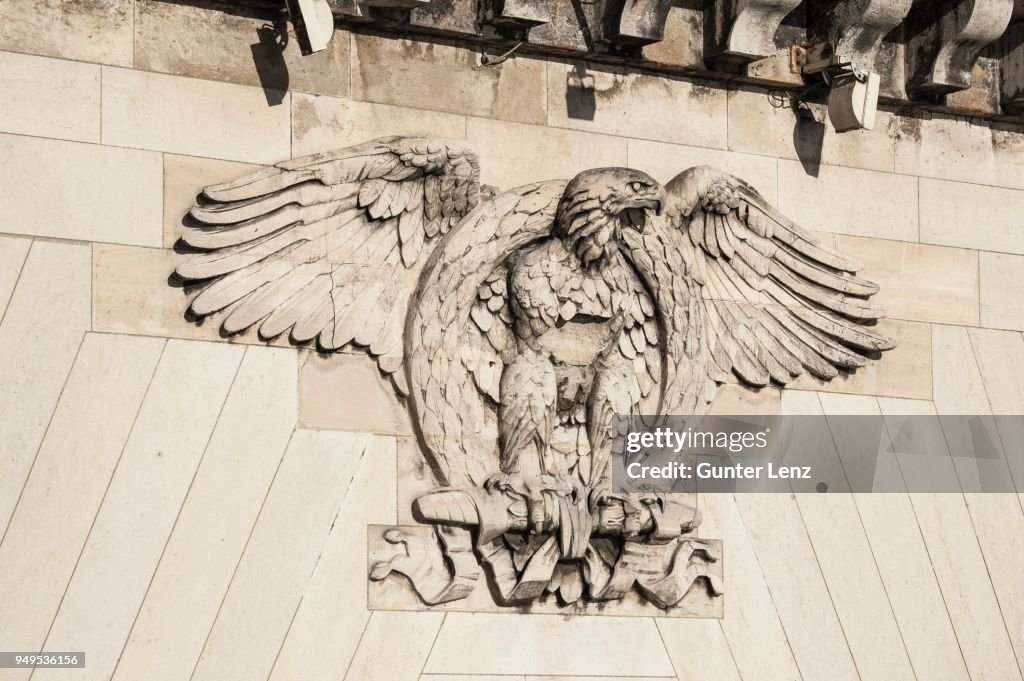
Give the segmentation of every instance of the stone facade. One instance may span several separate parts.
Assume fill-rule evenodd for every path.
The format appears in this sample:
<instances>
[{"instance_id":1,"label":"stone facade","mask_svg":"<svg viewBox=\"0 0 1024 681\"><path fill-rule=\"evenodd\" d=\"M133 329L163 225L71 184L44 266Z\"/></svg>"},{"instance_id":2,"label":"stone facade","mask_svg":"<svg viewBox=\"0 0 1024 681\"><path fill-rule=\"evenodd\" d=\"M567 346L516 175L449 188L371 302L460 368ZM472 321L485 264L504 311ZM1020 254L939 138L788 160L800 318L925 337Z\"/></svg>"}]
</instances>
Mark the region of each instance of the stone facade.
<instances>
[{"instance_id":1,"label":"stone facade","mask_svg":"<svg viewBox=\"0 0 1024 681\"><path fill-rule=\"evenodd\" d=\"M592 115L580 117L568 85L572 63L517 55L494 67L480 68L478 51L449 44L338 30L328 51L301 58L292 42L280 54L269 47L265 19L234 9L143 0L5 1L0 7L0 436L0 645L7 650L87 650L85 670L38 670L33 679L320 679L453 681L654 678L753 680L1020 679L1024 658L1024 514L1021 494L702 496L703 534L724 540L727 595L722 619L387 611L366 609L366 527L406 520L397 480L411 431L406 411L368 358L353 353L329 358L244 336L222 339L215 326L184 319L189 291L169 284L183 214L201 186L237 177L260 165L390 134L426 133L465 139L481 153L484 182L505 188L601 166L631 166L664 180L691 165L710 164L742 176L792 219L863 263L890 314L880 327L898 346L869 367L827 384L807 378L787 390L723 386L715 411L788 414L1024 413L1024 130L944 113L881 111L876 129L841 134L773 105L765 90L589 64L595 83ZM28 672L4 669L0 680L26 680Z\"/></svg>"}]
</instances>

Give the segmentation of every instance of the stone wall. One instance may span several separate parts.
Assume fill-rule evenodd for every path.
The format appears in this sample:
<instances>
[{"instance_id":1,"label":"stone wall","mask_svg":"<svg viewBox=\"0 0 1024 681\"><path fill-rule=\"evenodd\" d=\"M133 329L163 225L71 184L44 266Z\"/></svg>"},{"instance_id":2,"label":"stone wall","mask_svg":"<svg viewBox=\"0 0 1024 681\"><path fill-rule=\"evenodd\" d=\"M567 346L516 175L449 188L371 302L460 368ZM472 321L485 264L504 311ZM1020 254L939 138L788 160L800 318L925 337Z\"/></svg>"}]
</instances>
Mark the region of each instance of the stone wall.
<instances>
[{"instance_id":1,"label":"stone wall","mask_svg":"<svg viewBox=\"0 0 1024 681\"><path fill-rule=\"evenodd\" d=\"M964 119L881 114L875 130L841 134L774 105L765 92L592 68L594 99L581 101L567 84L574 65L514 57L496 67L479 67L479 54L463 48L339 32L328 51L302 59L292 39L279 55L264 20L196 5L139 0L5 0L0 7L0 612L0 649L88 650L85 670L39 671L32 678L198 681L325 679L439 681L580 677L777 680L1020 679L1024 658L1024 512L1020 495L716 496L703 499L705 535L725 540L726 616L720 620L366 611L365 526L406 517L396 498L397 453L409 444L409 417L369 359L351 353L327 358L242 337L222 340L214 326L185 320L187 292L169 283L182 216L199 188L272 162L388 134L422 133L466 139L481 152L483 181L505 188L598 166L630 165L665 180L692 164L712 164L747 179L792 219L864 262L890 315L881 325L899 344L879 362L827 385L807 378L785 392L725 385L715 410L799 413L1024 413L1024 133ZM0 681L28 679L28 673L0 669Z\"/></svg>"}]
</instances>

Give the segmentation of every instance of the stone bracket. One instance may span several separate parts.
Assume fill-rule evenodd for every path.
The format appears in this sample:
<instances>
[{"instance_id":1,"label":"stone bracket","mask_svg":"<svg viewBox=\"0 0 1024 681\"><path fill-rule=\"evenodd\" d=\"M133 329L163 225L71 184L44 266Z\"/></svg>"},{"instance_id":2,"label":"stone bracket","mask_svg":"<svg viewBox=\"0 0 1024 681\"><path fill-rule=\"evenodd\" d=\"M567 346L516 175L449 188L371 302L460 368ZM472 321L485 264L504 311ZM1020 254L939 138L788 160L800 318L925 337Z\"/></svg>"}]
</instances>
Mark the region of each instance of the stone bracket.
<instances>
[{"instance_id":1,"label":"stone bracket","mask_svg":"<svg viewBox=\"0 0 1024 681\"><path fill-rule=\"evenodd\" d=\"M775 35L786 16L800 4L800 0L711 0L704 10L705 28L705 60L722 60L742 64L774 55L778 50L775 40Z\"/></svg>"},{"instance_id":2,"label":"stone bracket","mask_svg":"<svg viewBox=\"0 0 1024 681\"><path fill-rule=\"evenodd\" d=\"M605 9L605 39L616 44L630 46L640 46L658 42L663 39L666 20L673 4L673 0L608 0Z\"/></svg>"},{"instance_id":3,"label":"stone bracket","mask_svg":"<svg viewBox=\"0 0 1024 681\"><path fill-rule=\"evenodd\" d=\"M932 95L942 95L966 89L971 85L973 68L982 49L995 40L1007 29L1013 9L1013 0L945 0L913 8L907 22L908 38L906 55L909 78L907 87L911 92Z\"/></svg>"},{"instance_id":4,"label":"stone bracket","mask_svg":"<svg viewBox=\"0 0 1024 681\"><path fill-rule=\"evenodd\" d=\"M911 10L912 0L841 0L835 4L819 3L808 3L808 37L810 42L821 41L831 43L840 61L850 63L862 71L877 71L874 67L883 38L905 19Z\"/></svg>"},{"instance_id":5,"label":"stone bracket","mask_svg":"<svg viewBox=\"0 0 1024 681\"><path fill-rule=\"evenodd\" d=\"M551 19L550 11L546 3L541 3L534 0L480 0L479 11L482 23L503 27L525 29L548 23Z\"/></svg>"}]
</instances>

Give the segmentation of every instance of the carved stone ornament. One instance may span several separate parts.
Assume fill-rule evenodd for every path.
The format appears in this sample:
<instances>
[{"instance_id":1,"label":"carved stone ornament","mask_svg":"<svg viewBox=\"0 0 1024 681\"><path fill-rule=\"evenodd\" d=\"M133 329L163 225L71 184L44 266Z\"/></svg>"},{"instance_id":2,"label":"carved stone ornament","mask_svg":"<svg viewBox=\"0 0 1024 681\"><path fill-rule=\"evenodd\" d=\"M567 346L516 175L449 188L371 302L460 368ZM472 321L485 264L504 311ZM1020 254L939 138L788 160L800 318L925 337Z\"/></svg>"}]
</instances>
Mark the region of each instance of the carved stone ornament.
<instances>
[{"instance_id":1,"label":"carved stone ornament","mask_svg":"<svg viewBox=\"0 0 1024 681\"><path fill-rule=\"evenodd\" d=\"M696 537L701 518L689 496L615 494L608 479L614 414L703 414L720 383L733 374L749 385L787 384L805 372L826 380L869 362L866 355L894 345L869 327L882 313L867 301L879 288L855 274L862 265L828 249L769 205L748 183L709 166L687 169L663 186L645 173L625 168L592 168L567 181L545 181L501 192L479 185L479 158L463 142L417 137L386 137L353 147L286 161L232 182L205 188L190 212L182 246L193 250L176 267L181 278L205 284L189 307L198 318L217 313L224 334L253 331L268 340L284 335L327 352L358 347L373 357L409 407L423 455L438 485L413 503L418 526L383 528L375 535L371 580L404 575L427 605L463 599L486 581L498 605L523 604L554 594L562 604L639 597L670 611L696 591L714 600L722 593L721 542Z\"/></svg>"}]
</instances>

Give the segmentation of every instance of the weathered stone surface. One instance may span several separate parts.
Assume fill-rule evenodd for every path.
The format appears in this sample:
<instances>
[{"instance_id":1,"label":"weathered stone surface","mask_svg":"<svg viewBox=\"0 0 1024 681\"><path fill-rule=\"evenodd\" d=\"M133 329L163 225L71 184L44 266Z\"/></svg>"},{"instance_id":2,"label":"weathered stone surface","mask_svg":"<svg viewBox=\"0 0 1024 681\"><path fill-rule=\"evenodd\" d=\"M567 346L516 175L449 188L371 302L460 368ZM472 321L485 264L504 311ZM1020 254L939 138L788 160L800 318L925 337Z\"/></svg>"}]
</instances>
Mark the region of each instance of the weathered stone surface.
<instances>
[{"instance_id":1,"label":"weathered stone surface","mask_svg":"<svg viewBox=\"0 0 1024 681\"><path fill-rule=\"evenodd\" d=\"M712 148L726 148L727 125L726 108L726 91L720 87L695 84L656 76L616 71L586 69L585 75L578 73L576 66L552 62L548 64L548 125L637 138L644 138Z\"/></svg>"},{"instance_id":2,"label":"weathered stone surface","mask_svg":"<svg viewBox=\"0 0 1024 681\"><path fill-rule=\"evenodd\" d=\"M873 171L822 165L809 167L797 161L779 160L779 209L796 223L808 229L855 235L910 241L918 241L918 217L917 178Z\"/></svg>"},{"instance_id":3,"label":"weathered stone surface","mask_svg":"<svg viewBox=\"0 0 1024 681\"><path fill-rule=\"evenodd\" d=\"M584 618L518 617L515 627L509 627L506 618L499 615L450 613L447 617L424 668L427 673L491 674L498 673L526 674L619 675L669 676L674 673L653 619ZM587 650L588 655L566 655L566 650ZM467 640L475 641L472 650L465 645ZM525 649L531 650L530 656L520 654Z\"/></svg>"},{"instance_id":4,"label":"weathered stone surface","mask_svg":"<svg viewBox=\"0 0 1024 681\"><path fill-rule=\"evenodd\" d=\"M705 59L741 64L773 55L781 45L777 44L776 35L785 17L799 5L798 0L714 0L705 11Z\"/></svg>"},{"instance_id":5,"label":"weathered stone surface","mask_svg":"<svg viewBox=\"0 0 1024 681\"><path fill-rule=\"evenodd\" d=\"M981 252L980 257L981 309L981 326L988 328L1024 330L1024 257L1006 254Z\"/></svg>"},{"instance_id":6,"label":"weathered stone surface","mask_svg":"<svg viewBox=\"0 0 1024 681\"><path fill-rule=\"evenodd\" d=\"M440 613L397 613L375 612L370 619L360 641L360 645L348 669L346 679L369 679L379 672L386 678L398 680L414 680L423 669L444 618ZM396 639L404 643L400 646L395 645Z\"/></svg>"},{"instance_id":7,"label":"weathered stone surface","mask_svg":"<svg viewBox=\"0 0 1024 681\"><path fill-rule=\"evenodd\" d=\"M379 137L391 135L426 135L448 138L464 138L466 133L466 117L462 115L331 97L292 93L292 154L296 157L349 146ZM485 165L490 165L488 159L484 159Z\"/></svg>"},{"instance_id":8,"label":"weathered stone surface","mask_svg":"<svg viewBox=\"0 0 1024 681\"><path fill-rule=\"evenodd\" d=\"M122 69L106 69L102 84L103 100L102 141L106 144L249 162L270 163L288 158L290 153L289 103L286 96L277 105L269 106L262 88L213 82L175 76Z\"/></svg>"},{"instance_id":9,"label":"weathered stone surface","mask_svg":"<svg viewBox=\"0 0 1024 681\"><path fill-rule=\"evenodd\" d=\"M484 160L481 170L481 182L507 189L544 179L565 179L588 167L626 165L626 139L575 131L474 118L468 118L466 138Z\"/></svg>"},{"instance_id":10,"label":"weathered stone surface","mask_svg":"<svg viewBox=\"0 0 1024 681\"><path fill-rule=\"evenodd\" d=\"M162 168L159 154L87 144L0 134L0 155L5 161L0 167L0 201L5 213L3 231L29 235L152 246L160 245L160 200Z\"/></svg>"},{"instance_id":11,"label":"weathered stone surface","mask_svg":"<svg viewBox=\"0 0 1024 681\"><path fill-rule=\"evenodd\" d=\"M732 384L723 384L718 388L709 413L721 415L778 415L780 408L781 390L775 387L753 388L744 385Z\"/></svg>"},{"instance_id":12,"label":"weathered stone surface","mask_svg":"<svg viewBox=\"0 0 1024 681\"><path fill-rule=\"evenodd\" d=\"M974 251L915 244L905 242L844 236L838 236L838 247L840 251L862 261L865 266L864 275L882 288L873 299L886 308L888 318L966 325L977 325L979 321L979 299L978 254Z\"/></svg>"},{"instance_id":13,"label":"weathered stone surface","mask_svg":"<svg viewBox=\"0 0 1024 681\"><path fill-rule=\"evenodd\" d=\"M894 120L893 128L896 136L896 152L895 171L900 173L1012 188L1024 189L1024 132L976 123L965 120L945 118L918 119L901 117Z\"/></svg>"},{"instance_id":14,"label":"weathered stone surface","mask_svg":"<svg viewBox=\"0 0 1024 681\"><path fill-rule=\"evenodd\" d=\"M959 247L1024 254L1024 229L1021 224L1024 213L1024 191L960 182L921 178L919 182L920 200L920 241Z\"/></svg>"},{"instance_id":15,"label":"weathered stone surface","mask_svg":"<svg viewBox=\"0 0 1024 681\"><path fill-rule=\"evenodd\" d=\"M303 428L393 434L412 434L412 428L404 407L395 396L394 390L370 358L359 355L338 354L323 356L303 351L299 373L299 422Z\"/></svg>"},{"instance_id":16,"label":"weathered stone surface","mask_svg":"<svg viewBox=\"0 0 1024 681\"><path fill-rule=\"evenodd\" d=\"M4 91L4 100L0 107L0 131L5 132L98 143L100 134L100 66L5 52L0 52L0 91Z\"/></svg>"},{"instance_id":17,"label":"weathered stone surface","mask_svg":"<svg viewBox=\"0 0 1024 681\"><path fill-rule=\"evenodd\" d=\"M233 180L255 170L256 166L237 162L170 154L164 154L163 205L163 246L170 249L182 234L183 220L199 194L205 186Z\"/></svg>"},{"instance_id":18,"label":"weathered stone surface","mask_svg":"<svg viewBox=\"0 0 1024 681\"><path fill-rule=\"evenodd\" d=\"M989 57L979 57L970 72L970 79L968 88L951 93L945 97L946 106L954 111L966 114L995 114L1000 113L1000 96L999 83L1000 79L999 60Z\"/></svg>"},{"instance_id":19,"label":"weathered stone surface","mask_svg":"<svg viewBox=\"0 0 1024 681\"><path fill-rule=\"evenodd\" d=\"M909 398L914 399L930 399L932 394L931 335L930 325L922 323L882 319L878 324L877 331L895 340L896 347L882 355L881 359L850 373L845 373L829 382L821 381L808 375L800 377L790 385L793 389Z\"/></svg>"},{"instance_id":20,"label":"weathered stone surface","mask_svg":"<svg viewBox=\"0 0 1024 681\"><path fill-rule=\"evenodd\" d=\"M264 87L268 102L279 101L287 90L347 96L349 84L349 41L347 32L337 29L327 49L306 57L302 56L291 24L274 23L237 7L207 6L172 3L155 0L137 0L134 54L135 68L171 74Z\"/></svg>"},{"instance_id":21,"label":"weathered stone surface","mask_svg":"<svg viewBox=\"0 0 1024 681\"><path fill-rule=\"evenodd\" d=\"M410 40L398 40L357 34L352 36L352 96L358 100L423 108L500 119L542 124L545 120L545 62L519 57L512 58L495 67L480 67L478 53L467 49Z\"/></svg>"},{"instance_id":22,"label":"weathered stone surface","mask_svg":"<svg viewBox=\"0 0 1024 681\"><path fill-rule=\"evenodd\" d=\"M134 0L5 0L0 6L0 49L113 65L131 66L133 61Z\"/></svg>"},{"instance_id":23,"label":"weathered stone surface","mask_svg":"<svg viewBox=\"0 0 1024 681\"><path fill-rule=\"evenodd\" d=\"M816 121L799 119L784 96L771 98L763 91L734 89L729 92L728 148L731 150L799 160L807 166L822 164L892 172L894 159L893 141L888 122L893 119L887 112L878 112L874 129L837 133L826 119L823 105L809 104Z\"/></svg>"},{"instance_id":24,"label":"weathered stone surface","mask_svg":"<svg viewBox=\"0 0 1024 681\"><path fill-rule=\"evenodd\" d=\"M634 139L628 139L628 162L630 166L647 172L660 181L667 182L685 169L700 165L708 165L728 172L751 184L771 205L778 205L778 164L776 159L764 156L732 152L693 146L686 146Z\"/></svg>"}]
</instances>

